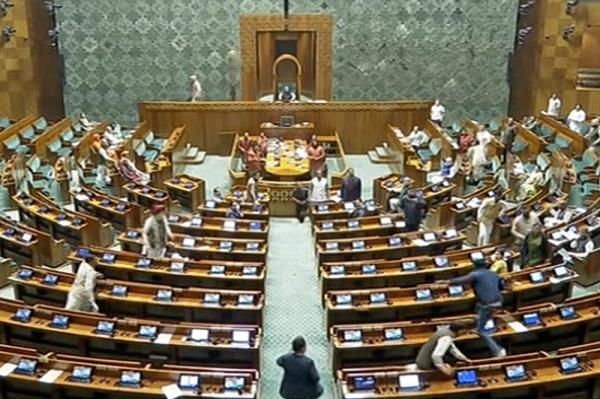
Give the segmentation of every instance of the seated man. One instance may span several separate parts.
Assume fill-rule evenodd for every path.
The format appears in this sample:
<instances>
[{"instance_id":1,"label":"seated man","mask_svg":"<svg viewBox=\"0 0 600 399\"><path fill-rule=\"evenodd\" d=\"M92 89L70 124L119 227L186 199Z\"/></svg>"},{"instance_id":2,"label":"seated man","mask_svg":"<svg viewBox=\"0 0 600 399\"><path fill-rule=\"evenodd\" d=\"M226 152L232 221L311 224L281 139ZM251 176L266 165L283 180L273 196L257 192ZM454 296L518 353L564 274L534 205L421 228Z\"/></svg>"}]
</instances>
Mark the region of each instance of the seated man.
<instances>
[{"instance_id":1,"label":"seated man","mask_svg":"<svg viewBox=\"0 0 600 399\"><path fill-rule=\"evenodd\" d=\"M289 102L296 101L297 98L295 92L291 90L290 86L286 85L280 93L279 92L278 100L284 102Z\"/></svg>"},{"instance_id":2,"label":"seated man","mask_svg":"<svg viewBox=\"0 0 600 399\"><path fill-rule=\"evenodd\" d=\"M239 203L237 202L233 202L230 208L226 213L225 217L227 218L231 218L238 219L245 217L244 216L243 212L241 211L241 207Z\"/></svg>"},{"instance_id":3,"label":"seated man","mask_svg":"<svg viewBox=\"0 0 600 399\"><path fill-rule=\"evenodd\" d=\"M430 138L428 134L417 126L414 126L413 130L411 131L407 137L409 143L415 150L420 148L424 146L429 142Z\"/></svg>"}]
</instances>

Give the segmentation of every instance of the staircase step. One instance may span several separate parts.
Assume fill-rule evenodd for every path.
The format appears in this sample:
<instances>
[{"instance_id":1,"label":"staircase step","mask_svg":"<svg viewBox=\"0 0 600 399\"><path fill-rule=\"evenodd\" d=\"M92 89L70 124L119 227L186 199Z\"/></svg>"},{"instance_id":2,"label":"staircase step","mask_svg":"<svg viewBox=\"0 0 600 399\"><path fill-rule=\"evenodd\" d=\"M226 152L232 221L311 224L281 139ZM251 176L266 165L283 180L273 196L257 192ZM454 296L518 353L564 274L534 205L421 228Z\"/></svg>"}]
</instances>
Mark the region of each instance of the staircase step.
<instances>
[{"instance_id":1,"label":"staircase step","mask_svg":"<svg viewBox=\"0 0 600 399\"><path fill-rule=\"evenodd\" d=\"M398 155L394 155L383 158L379 156L376 150L369 150L368 153L369 158L372 163L381 164L395 164L401 162L401 157Z\"/></svg>"},{"instance_id":2,"label":"staircase step","mask_svg":"<svg viewBox=\"0 0 600 399\"><path fill-rule=\"evenodd\" d=\"M196 147L192 147L176 152L173 156L173 162L176 164L191 165L195 165L203 163L205 159L206 155L206 151L201 151Z\"/></svg>"}]
</instances>

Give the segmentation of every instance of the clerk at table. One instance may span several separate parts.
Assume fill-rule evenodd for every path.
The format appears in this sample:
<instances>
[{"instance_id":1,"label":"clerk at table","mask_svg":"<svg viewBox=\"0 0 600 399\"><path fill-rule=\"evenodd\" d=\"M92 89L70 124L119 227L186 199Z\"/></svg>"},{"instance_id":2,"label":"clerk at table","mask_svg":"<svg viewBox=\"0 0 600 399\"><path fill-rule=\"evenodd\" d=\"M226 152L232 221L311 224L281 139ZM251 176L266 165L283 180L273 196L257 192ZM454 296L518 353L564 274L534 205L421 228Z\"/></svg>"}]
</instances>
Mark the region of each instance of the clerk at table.
<instances>
[{"instance_id":1,"label":"clerk at table","mask_svg":"<svg viewBox=\"0 0 600 399\"><path fill-rule=\"evenodd\" d=\"M342 201L347 202L352 202L357 200L361 198L362 190L362 183L361 179L355 176L354 169L350 168L342 181L341 188L341 195Z\"/></svg>"}]
</instances>

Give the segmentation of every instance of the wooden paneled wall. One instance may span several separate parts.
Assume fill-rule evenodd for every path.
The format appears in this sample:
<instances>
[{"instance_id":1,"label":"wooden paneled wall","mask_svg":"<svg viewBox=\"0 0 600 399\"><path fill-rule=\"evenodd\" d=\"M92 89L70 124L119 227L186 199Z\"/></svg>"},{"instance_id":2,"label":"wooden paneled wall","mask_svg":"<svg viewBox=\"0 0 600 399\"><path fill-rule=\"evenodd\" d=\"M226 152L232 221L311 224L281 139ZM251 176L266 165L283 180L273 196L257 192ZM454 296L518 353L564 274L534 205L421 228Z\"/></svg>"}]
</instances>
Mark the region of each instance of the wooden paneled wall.
<instances>
[{"instance_id":1,"label":"wooden paneled wall","mask_svg":"<svg viewBox=\"0 0 600 399\"><path fill-rule=\"evenodd\" d=\"M144 102L139 104L140 120L146 121L149 127L162 137L167 137L173 129L183 125L187 126L184 142L197 146L211 154L228 155L235 133L258 133L261 122L278 122L283 115L293 115L296 122L314 122L317 133L330 133L338 131L342 140L346 153L355 154L359 153L363 154L386 139L387 124L401 127L405 131L416 125L423 126L429 116L430 102L346 102L281 104L250 102L201 102L195 103L153 102Z\"/></svg>"},{"instance_id":2,"label":"wooden paneled wall","mask_svg":"<svg viewBox=\"0 0 600 399\"><path fill-rule=\"evenodd\" d=\"M59 76L59 60L57 52L50 45L48 31L51 27L51 18L45 8L43 0L20 0L11 2L16 5L10 9L5 17L0 18L0 30L9 25L16 29L16 33L8 43L0 36L0 116L8 116L14 119L18 119L28 115L42 115L50 120L59 120L64 114L61 86Z\"/></svg>"},{"instance_id":3,"label":"wooden paneled wall","mask_svg":"<svg viewBox=\"0 0 600 399\"><path fill-rule=\"evenodd\" d=\"M534 26L532 33L528 36L524 45L518 47L514 58L511 91L511 115L518 117L525 115L536 115L547 106L548 97L555 92L563 99L563 114L567 114L577 103L581 103L589 113L600 113L600 90L578 90L576 86L578 69L580 64L582 37L587 25L600 25L600 5L580 2L574 15L567 15L565 11L566 0L537 0L520 26ZM576 32L569 41L562 39L563 29L570 24L575 24ZM522 0L521 3L527 3L527 0Z\"/></svg>"}]
</instances>

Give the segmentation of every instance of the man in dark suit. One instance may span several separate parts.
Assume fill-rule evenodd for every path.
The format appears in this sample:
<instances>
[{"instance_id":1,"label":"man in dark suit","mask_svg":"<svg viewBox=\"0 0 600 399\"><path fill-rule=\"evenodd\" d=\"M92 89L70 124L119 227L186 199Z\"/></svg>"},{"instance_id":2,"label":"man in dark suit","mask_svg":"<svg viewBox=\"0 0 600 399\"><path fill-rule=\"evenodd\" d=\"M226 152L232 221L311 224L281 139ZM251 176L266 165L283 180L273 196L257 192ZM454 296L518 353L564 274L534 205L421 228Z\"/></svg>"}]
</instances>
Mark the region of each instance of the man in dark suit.
<instances>
[{"instance_id":1,"label":"man in dark suit","mask_svg":"<svg viewBox=\"0 0 600 399\"><path fill-rule=\"evenodd\" d=\"M350 168L347 173L341 184L341 197L343 202L352 202L357 200L361 198L362 190L362 184L361 179L355 176L354 169Z\"/></svg>"},{"instance_id":2,"label":"man in dark suit","mask_svg":"<svg viewBox=\"0 0 600 399\"><path fill-rule=\"evenodd\" d=\"M293 340L292 345L293 352L283 355L277 359L277 364L284 369L284 376L280 388L280 395L285 399L315 399L320 397L323 393L323 389L319 382L320 378L313 361L310 357L305 356L306 348L306 343L303 337L298 337Z\"/></svg>"}]
</instances>

